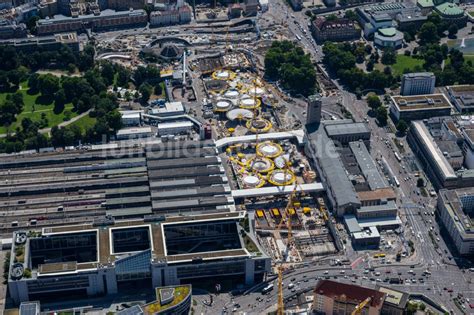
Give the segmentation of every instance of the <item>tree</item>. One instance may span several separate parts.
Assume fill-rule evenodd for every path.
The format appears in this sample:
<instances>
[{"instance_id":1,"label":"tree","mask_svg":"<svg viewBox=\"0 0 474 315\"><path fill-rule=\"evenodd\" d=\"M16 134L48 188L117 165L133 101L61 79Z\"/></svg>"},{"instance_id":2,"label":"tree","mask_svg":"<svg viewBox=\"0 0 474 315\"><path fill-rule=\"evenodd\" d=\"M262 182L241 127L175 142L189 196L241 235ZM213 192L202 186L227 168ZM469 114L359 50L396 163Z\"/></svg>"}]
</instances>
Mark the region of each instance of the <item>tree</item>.
<instances>
[{"instance_id":1,"label":"tree","mask_svg":"<svg viewBox=\"0 0 474 315\"><path fill-rule=\"evenodd\" d=\"M107 85L112 85L114 79L115 71L114 66L109 62L104 62L101 67L101 76Z\"/></svg>"},{"instance_id":2,"label":"tree","mask_svg":"<svg viewBox=\"0 0 474 315\"><path fill-rule=\"evenodd\" d=\"M382 126L385 126L387 123L388 118L388 114L386 108L382 106L381 106L377 108L376 113L376 117L379 122Z\"/></svg>"},{"instance_id":3,"label":"tree","mask_svg":"<svg viewBox=\"0 0 474 315\"><path fill-rule=\"evenodd\" d=\"M63 112L65 103L66 103L66 97L64 89L60 89L55 93L54 98L54 112L57 114Z\"/></svg>"},{"instance_id":4,"label":"tree","mask_svg":"<svg viewBox=\"0 0 474 315\"><path fill-rule=\"evenodd\" d=\"M352 10L346 10L345 13L344 17L346 18L354 21L357 20L357 14Z\"/></svg>"},{"instance_id":5,"label":"tree","mask_svg":"<svg viewBox=\"0 0 474 315\"><path fill-rule=\"evenodd\" d=\"M140 101L143 103L149 102L148 101L152 93L152 86L147 83L144 83L139 87L139 91L141 95Z\"/></svg>"},{"instance_id":6,"label":"tree","mask_svg":"<svg viewBox=\"0 0 474 315\"><path fill-rule=\"evenodd\" d=\"M108 125L113 131L115 133L120 129L123 127L122 118L121 114L116 110L114 110L106 115L106 120Z\"/></svg>"},{"instance_id":7,"label":"tree","mask_svg":"<svg viewBox=\"0 0 474 315\"><path fill-rule=\"evenodd\" d=\"M402 119L401 118L398 122L396 127L398 131L402 134L405 134L408 128L408 124Z\"/></svg>"},{"instance_id":8,"label":"tree","mask_svg":"<svg viewBox=\"0 0 474 315\"><path fill-rule=\"evenodd\" d=\"M417 187L422 187L424 186L424 182L423 178L418 178L417 181Z\"/></svg>"},{"instance_id":9,"label":"tree","mask_svg":"<svg viewBox=\"0 0 474 315\"><path fill-rule=\"evenodd\" d=\"M426 22L422 25L418 34L418 36L422 44L429 43L435 43L439 41L438 31L436 26L433 22L427 21L429 22Z\"/></svg>"},{"instance_id":10,"label":"tree","mask_svg":"<svg viewBox=\"0 0 474 315\"><path fill-rule=\"evenodd\" d=\"M58 91L60 86L59 82L59 78L51 74L44 74L46 75L41 75L38 80L38 85L40 93L45 96L51 97Z\"/></svg>"},{"instance_id":11,"label":"tree","mask_svg":"<svg viewBox=\"0 0 474 315\"><path fill-rule=\"evenodd\" d=\"M373 94L372 94L368 96L367 99L368 106L373 110L375 110L381 106L382 104L378 96Z\"/></svg>"},{"instance_id":12,"label":"tree","mask_svg":"<svg viewBox=\"0 0 474 315\"><path fill-rule=\"evenodd\" d=\"M29 88L33 94L39 91L39 74L35 73L33 73L29 76L28 80L28 84Z\"/></svg>"},{"instance_id":13,"label":"tree","mask_svg":"<svg viewBox=\"0 0 474 315\"><path fill-rule=\"evenodd\" d=\"M161 95L162 93L162 87L160 83L157 83L154 88L154 94L157 95Z\"/></svg>"},{"instance_id":14,"label":"tree","mask_svg":"<svg viewBox=\"0 0 474 315\"><path fill-rule=\"evenodd\" d=\"M449 26L448 31L448 36L451 38L455 38L458 31L458 26L454 23L453 23Z\"/></svg>"},{"instance_id":15,"label":"tree","mask_svg":"<svg viewBox=\"0 0 474 315\"><path fill-rule=\"evenodd\" d=\"M395 64L397 59L397 55L394 49L388 48L383 51L382 59L381 57L381 62L386 65L388 65Z\"/></svg>"}]
</instances>

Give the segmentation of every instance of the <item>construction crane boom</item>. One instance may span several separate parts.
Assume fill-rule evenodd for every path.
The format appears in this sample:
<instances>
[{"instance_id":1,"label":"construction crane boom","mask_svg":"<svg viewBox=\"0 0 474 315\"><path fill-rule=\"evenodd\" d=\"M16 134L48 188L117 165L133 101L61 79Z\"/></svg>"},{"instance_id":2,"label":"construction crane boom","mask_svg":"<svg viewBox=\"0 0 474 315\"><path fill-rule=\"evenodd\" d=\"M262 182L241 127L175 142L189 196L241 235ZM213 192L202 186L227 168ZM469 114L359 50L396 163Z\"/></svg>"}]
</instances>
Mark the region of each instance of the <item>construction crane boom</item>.
<instances>
[{"instance_id":1,"label":"construction crane boom","mask_svg":"<svg viewBox=\"0 0 474 315\"><path fill-rule=\"evenodd\" d=\"M371 302L371 297L369 297L363 301L356 306L354 310L351 314L352 315L358 315L362 313L362 311L367 304Z\"/></svg>"}]
</instances>

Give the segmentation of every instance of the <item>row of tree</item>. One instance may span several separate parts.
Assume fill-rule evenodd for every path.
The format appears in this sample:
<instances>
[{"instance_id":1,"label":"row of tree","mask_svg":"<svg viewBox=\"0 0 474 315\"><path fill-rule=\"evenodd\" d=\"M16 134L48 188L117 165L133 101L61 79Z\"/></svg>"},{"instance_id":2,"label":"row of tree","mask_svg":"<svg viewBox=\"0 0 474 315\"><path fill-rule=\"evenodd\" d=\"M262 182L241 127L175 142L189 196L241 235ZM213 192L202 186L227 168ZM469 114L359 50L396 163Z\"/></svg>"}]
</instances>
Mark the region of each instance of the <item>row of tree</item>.
<instances>
[{"instance_id":1,"label":"row of tree","mask_svg":"<svg viewBox=\"0 0 474 315\"><path fill-rule=\"evenodd\" d=\"M302 48L289 41L274 41L271 47L267 52L265 56L265 75L272 80L278 80L283 88L291 93L296 95L299 94L307 96L315 92L316 84L316 72L310 58L310 54L305 54Z\"/></svg>"},{"instance_id":2,"label":"row of tree","mask_svg":"<svg viewBox=\"0 0 474 315\"><path fill-rule=\"evenodd\" d=\"M337 76L347 87L355 91L360 91L368 89L374 89L381 90L391 86L397 82L397 78L393 76L390 69L384 70L384 72L377 70L372 71L368 73L356 67L356 55L361 54L365 54L366 47L349 43L338 43L326 42L323 48L324 56L323 61Z\"/></svg>"}]
</instances>

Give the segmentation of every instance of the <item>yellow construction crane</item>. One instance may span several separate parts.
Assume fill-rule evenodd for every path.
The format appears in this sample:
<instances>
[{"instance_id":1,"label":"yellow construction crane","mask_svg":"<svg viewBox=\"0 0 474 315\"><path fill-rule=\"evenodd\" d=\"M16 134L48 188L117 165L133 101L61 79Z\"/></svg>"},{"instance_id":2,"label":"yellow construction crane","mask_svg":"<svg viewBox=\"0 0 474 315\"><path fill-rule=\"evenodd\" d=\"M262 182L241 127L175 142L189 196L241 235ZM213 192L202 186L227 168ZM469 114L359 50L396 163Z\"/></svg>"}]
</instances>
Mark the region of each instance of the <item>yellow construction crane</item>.
<instances>
[{"instance_id":1,"label":"yellow construction crane","mask_svg":"<svg viewBox=\"0 0 474 315\"><path fill-rule=\"evenodd\" d=\"M361 314L363 309L367 304L371 302L372 298L370 297L369 297L363 301L356 306L354 310L351 314L352 315L357 315Z\"/></svg>"}]
</instances>

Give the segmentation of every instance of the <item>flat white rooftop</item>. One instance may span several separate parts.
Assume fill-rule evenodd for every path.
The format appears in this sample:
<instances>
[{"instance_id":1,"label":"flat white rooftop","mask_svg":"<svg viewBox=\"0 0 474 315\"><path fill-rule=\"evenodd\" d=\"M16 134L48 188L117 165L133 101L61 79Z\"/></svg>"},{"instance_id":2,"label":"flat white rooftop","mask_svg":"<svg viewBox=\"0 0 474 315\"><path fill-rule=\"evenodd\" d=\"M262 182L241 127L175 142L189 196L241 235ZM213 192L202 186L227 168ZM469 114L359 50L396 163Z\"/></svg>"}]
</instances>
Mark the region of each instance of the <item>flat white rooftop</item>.
<instances>
[{"instance_id":1,"label":"flat white rooftop","mask_svg":"<svg viewBox=\"0 0 474 315\"><path fill-rule=\"evenodd\" d=\"M304 143L305 132L301 129L297 130L260 134L258 135L259 141L276 140L281 140L295 138L298 142L299 145ZM256 141L256 135L244 135L246 136L231 137L223 138L216 141L216 147L220 149L220 148L238 143L245 143L252 142Z\"/></svg>"},{"instance_id":2,"label":"flat white rooftop","mask_svg":"<svg viewBox=\"0 0 474 315\"><path fill-rule=\"evenodd\" d=\"M416 130L416 131L420 136L423 143L427 150L430 154L437 165L442 174L445 179L455 179L457 176L449 162L444 158L443 154L439 148L434 142L423 122L419 121L412 122L413 126Z\"/></svg>"},{"instance_id":3,"label":"flat white rooftop","mask_svg":"<svg viewBox=\"0 0 474 315\"><path fill-rule=\"evenodd\" d=\"M232 192L232 197L235 198L260 197L266 196L290 194L294 190L294 185L289 185L287 186L261 187L261 188L246 189L234 190ZM311 183L309 184L302 184L298 185L296 191L313 192L318 192L324 190L322 183Z\"/></svg>"}]
</instances>

